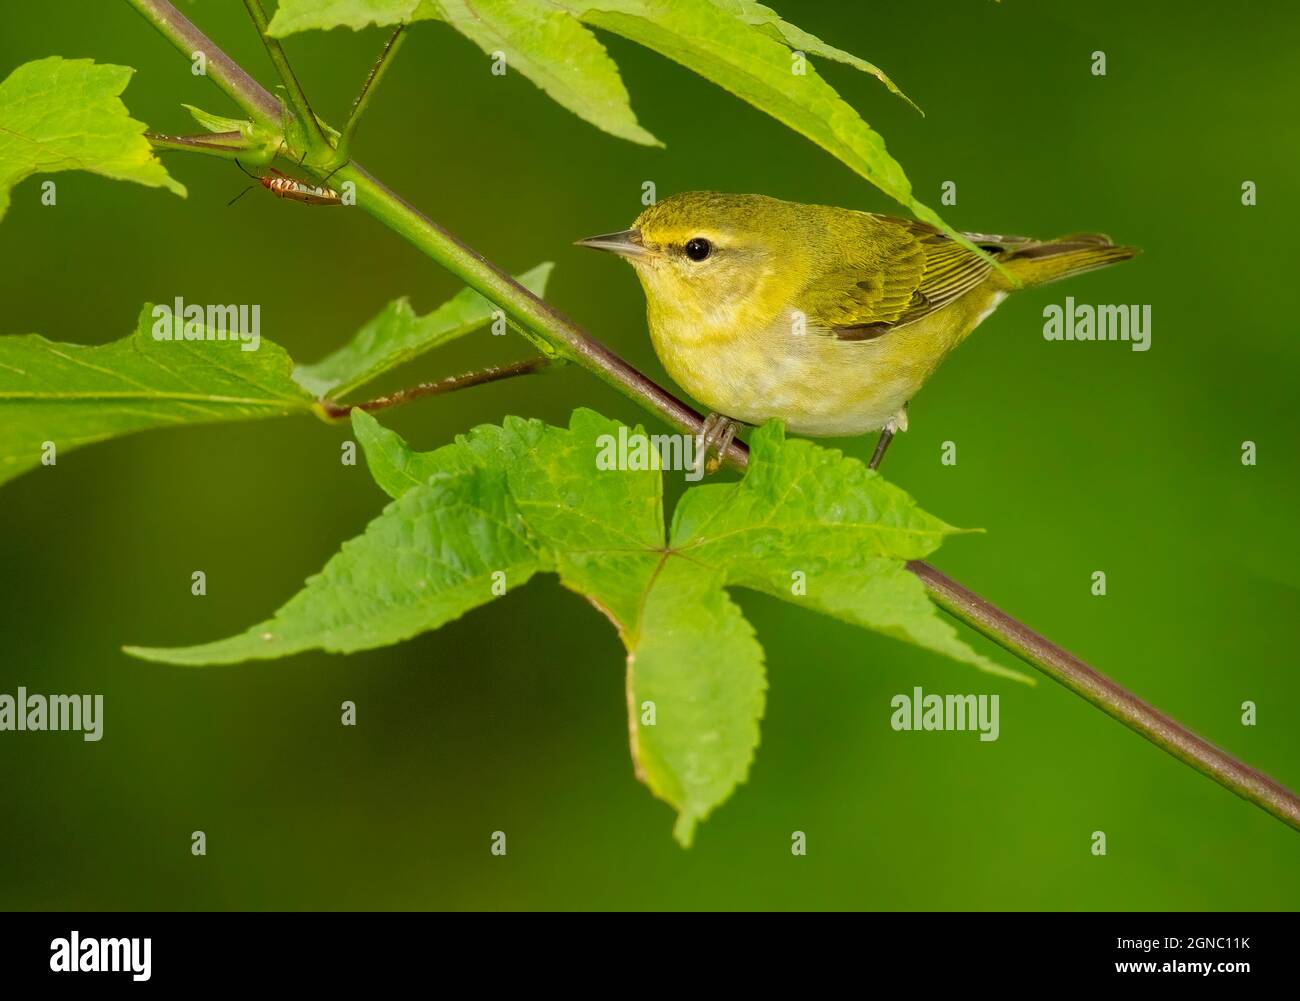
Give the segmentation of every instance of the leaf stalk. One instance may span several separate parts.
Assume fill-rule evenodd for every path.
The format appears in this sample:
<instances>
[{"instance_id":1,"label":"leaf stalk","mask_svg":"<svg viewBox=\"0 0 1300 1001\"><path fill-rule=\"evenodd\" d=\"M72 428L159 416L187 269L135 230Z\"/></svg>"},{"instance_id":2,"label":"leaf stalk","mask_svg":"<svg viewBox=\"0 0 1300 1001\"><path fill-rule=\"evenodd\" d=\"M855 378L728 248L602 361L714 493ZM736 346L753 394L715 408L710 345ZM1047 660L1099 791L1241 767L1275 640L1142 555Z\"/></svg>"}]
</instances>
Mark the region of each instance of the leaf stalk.
<instances>
[{"instance_id":1,"label":"leaf stalk","mask_svg":"<svg viewBox=\"0 0 1300 1001\"><path fill-rule=\"evenodd\" d=\"M330 419L346 418L354 409L370 412L405 403L415 399L444 394L471 387L538 372L552 363L547 358L531 358L510 364L483 368L433 382L424 383L356 404L342 404L329 399L320 401L319 406L323 414Z\"/></svg>"},{"instance_id":2,"label":"leaf stalk","mask_svg":"<svg viewBox=\"0 0 1300 1001\"><path fill-rule=\"evenodd\" d=\"M344 163L350 158L351 143L360 119L366 110L380 81L386 73L405 38L406 25L399 25L387 41L383 50L372 68L355 102L335 148L336 152L334 166Z\"/></svg>"},{"instance_id":3,"label":"leaf stalk","mask_svg":"<svg viewBox=\"0 0 1300 1001\"><path fill-rule=\"evenodd\" d=\"M310 105L309 101L291 66L279 40L266 34L269 22L260 0L244 0L245 6L261 38L287 94L308 152L317 157L332 155L333 149Z\"/></svg>"}]
</instances>

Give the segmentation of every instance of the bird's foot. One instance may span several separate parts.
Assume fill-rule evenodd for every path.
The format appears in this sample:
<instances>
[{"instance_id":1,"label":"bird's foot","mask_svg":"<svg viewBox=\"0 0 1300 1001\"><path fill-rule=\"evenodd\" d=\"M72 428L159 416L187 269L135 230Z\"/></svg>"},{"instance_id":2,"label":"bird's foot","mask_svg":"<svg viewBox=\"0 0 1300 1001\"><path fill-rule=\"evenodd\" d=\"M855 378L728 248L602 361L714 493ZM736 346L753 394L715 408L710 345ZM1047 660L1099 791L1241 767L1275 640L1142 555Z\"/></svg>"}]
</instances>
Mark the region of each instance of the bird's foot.
<instances>
[{"instance_id":1,"label":"bird's foot","mask_svg":"<svg viewBox=\"0 0 1300 1001\"><path fill-rule=\"evenodd\" d=\"M908 427L907 405L905 405L893 416L886 421L882 429L873 454L868 464L869 469L877 470L895 434L899 431L906 431Z\"/></svg>"},{"instance_id":2,"label":"bird's foot","mask_svg":"<svg viewBox=\"0 0 1300 1001\"><path fill-rule=\"evenodd\" d=\"M741 423L719 413L710 413L703 422L700 435L697 436L697 449L695 461L695 471L697 475L712 474L720 468L737 433L742 427Z\"/></svg>"}]
</instances>

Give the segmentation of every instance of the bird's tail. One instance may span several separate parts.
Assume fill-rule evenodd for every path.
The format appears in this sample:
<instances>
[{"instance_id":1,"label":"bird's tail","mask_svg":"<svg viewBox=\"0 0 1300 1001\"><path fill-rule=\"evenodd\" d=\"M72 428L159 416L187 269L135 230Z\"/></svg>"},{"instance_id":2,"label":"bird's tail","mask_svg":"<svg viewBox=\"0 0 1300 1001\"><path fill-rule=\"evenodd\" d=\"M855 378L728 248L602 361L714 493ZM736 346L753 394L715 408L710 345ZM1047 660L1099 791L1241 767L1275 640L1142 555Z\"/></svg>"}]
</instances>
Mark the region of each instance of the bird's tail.
<instances>
[{"instance_id":1,"label":"bird's tail","mask_svg":"<svg viewBox=\"0 0 1300 1001\"><path fill-rule=\"evenodd\" d=\"M986 249L996 251L999 263L1025 287L1041 285L1133 258L1139 252L1135 247L1114 245L1108 236L1096 234L1077 234L1049 241L1006 242L995 245L986 245ZM991 277L1010 286L1005 277L995 270Z\"/></svg>"}]
</instances>

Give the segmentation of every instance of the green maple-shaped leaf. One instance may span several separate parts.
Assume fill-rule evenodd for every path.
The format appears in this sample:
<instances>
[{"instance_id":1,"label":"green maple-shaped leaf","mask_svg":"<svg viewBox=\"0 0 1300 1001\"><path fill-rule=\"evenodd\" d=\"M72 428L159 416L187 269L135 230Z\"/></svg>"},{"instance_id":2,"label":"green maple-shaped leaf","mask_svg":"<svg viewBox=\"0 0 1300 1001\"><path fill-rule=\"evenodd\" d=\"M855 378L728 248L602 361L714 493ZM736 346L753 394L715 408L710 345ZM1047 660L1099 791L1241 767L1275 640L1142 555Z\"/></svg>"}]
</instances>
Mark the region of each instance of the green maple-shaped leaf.
<instances>
[{"instance_id":1,"label":"green maple-shaped leaf","mask_svg":"<svg viewBox=\"0 0 1300 1001\"><path fill-rule=\"evenodd\" d=\"M385 645L438 626L548 570L611 619L627 651L627 693L632 751L638 776L677 811L676 837L689 845L696 826L744 780L757 743L766 687L761 646L726 588L752 587L1019 680L969 649L941 619L904 563L929 553L954 529L917 508L910 498L856 461L807 442L786 440L779 424L758 429L752 436L750 470L740 482L697 486L688 491L666 533L660 471L612 469L598 458L617 442L621 426L588 410L576 410L567 430L510 417L500 426L484 426L431 453L414 453L401 438L358 409L352 419L375 480L393 500L360 537L351 541L274 617L224 641L180 649L128 648L136 656L178 664L210 664L279 656L314 648L343 652Z\"/></svg>"},{"instance_id":2,"label":"green maple-shaped leaf","mask_svg":"<svg viewBox=\"0 0 1300 1001\"><path fill-rule=\"evenodd\" d=\"M146 126L132 119L120 98L134 71L127 67L96 64L88 59L66 59L55 56L20 65L0 85L0 219L7 212L12 188L28 176L71 170L85 170L112 178L168 189L184 197L186 188L169 176L145 137Z\"/></svg>"},{"instance_id":3,"label":"green maple-shaped leaf","mask_svg":"<svg viewBox=\"0 0 1300 1001\"><path fill-rule=\"evenodd\" d=\"M0 484L41 463L52 442L56 458L72 448L155 427L253 419L311 411L314 399L291 379L292 363L284 350L262 338L254 350L244 350L252 341L205 339L218 333L204 321L193 328L195 340L156 340L154 306L146 304L133 334L100 347L54 342L38 335L0 336Z\"/></svg>"},{"instance_id":4,"label":"green maple-shaped leaf","mask_svg":"<svg viewBox=\"0 0 1300 1001\"><path fill-rule=\"evenodd\" d=\"M312 413L325 416L317 401L337 398L438 346L490 323L495 306L468 288L428 314L416 315L405 298L393 301L343 346L315 364L295 367L286 352L266 338L240 340L231 328L209 327L209 319L226 319L208 311L188 329L190 339L158 340L154 335L160 307L145 305L134 333L108 345L88 346L51 341L39 335L0 336L0 484L79 446L152 428ZM517 279L539 296L543 294L552 265L544 262Z\"/></svg>"}]
</instances>

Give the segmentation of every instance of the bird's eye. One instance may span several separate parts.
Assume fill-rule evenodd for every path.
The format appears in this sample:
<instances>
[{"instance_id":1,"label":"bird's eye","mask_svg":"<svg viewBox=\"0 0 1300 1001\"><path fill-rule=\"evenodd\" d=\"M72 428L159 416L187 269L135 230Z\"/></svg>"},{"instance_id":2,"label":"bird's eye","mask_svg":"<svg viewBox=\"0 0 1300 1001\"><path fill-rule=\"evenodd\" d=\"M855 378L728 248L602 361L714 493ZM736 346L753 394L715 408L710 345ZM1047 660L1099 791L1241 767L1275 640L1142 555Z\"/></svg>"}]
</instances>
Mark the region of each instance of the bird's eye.
<instances>
[{"instance_id":1,"label":"bird's eye","mask_svg":"<svg viewBox=\"0 0 1300 1001\"><path fill-rule=\"evenodd\" d=\"M690 240L686 243L684 249L687 257L693 261L699 262L707 258L710 254L712 250L712 244L705 238L698 237Z\"/></svg>"}]
</instances>

